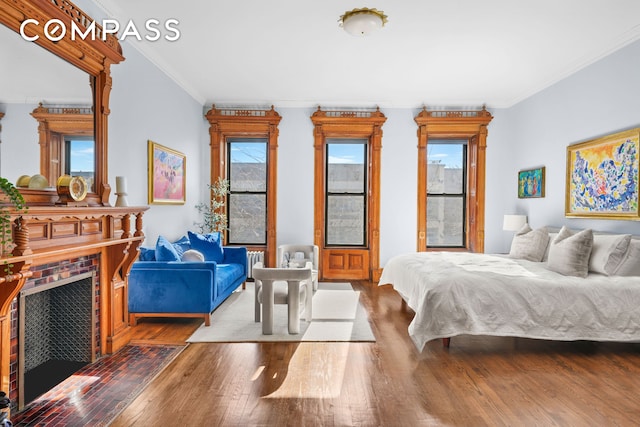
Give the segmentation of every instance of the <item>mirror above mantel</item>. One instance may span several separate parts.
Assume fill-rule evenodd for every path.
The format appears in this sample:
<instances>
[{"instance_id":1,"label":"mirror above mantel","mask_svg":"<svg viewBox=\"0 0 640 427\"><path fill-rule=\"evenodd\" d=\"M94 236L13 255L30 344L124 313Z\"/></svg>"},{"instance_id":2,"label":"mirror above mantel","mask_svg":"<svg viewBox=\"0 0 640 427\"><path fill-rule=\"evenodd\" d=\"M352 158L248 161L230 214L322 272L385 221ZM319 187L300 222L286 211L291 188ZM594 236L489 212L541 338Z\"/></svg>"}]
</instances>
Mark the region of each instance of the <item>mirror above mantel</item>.
<instances>
[{"instance_id":1,"label":"mirror above mantel","mask_svg":"<svg viewBox=\"0 0 640 427\"><path fill-rule=\"evenodd\" d=\"M0 23L13 31L14 41L21 43L25 50L34 50L34 43L54 54L48 56L55 60L59 58L64 60L65 71L59 71L60 64L38 70L47 77L33 77L33 86L43 86L47 90L59 78L59 86L69 75L84 75L83 82L78 86L87 91L80 94L67 93L62 108L69 108L70 104L83 109L89 106L93 109L93 138L95 142L94 180L93 191L89 193L85 200L91 206L109 206L108 161L107 123L109 112L109 98L111 87L110 65L123 61L121 48L116 37L107 34L106 40L77 37L72 41L69 31L61 41L53 42L44 35L42 25L29 25L30 36L36 35L40 36L35 42L28 42L19 35L20 25L27 17L46 16L61 20L70 28L72 18L80 28L94 20L70 2L53 2L45 0L0 0ZM33 144L36 148L40 144L39 156L40 162L39 173L48 177L55 184L56 175L60 172L51 167L51 150L45 150L42 145L43 139L42 121L28 117L34 125L35 132L32 139L18 142L22 144ZM54 204L58 198L55 190L33 192L20 189L29 204ZM42 102L53 104L43 108L60 107L61 99L44 96L34 92L23 92L24 98L32 104L28 114L34 111L33 105ZM28 159L9 159L5 157L2 161L20 161L37 163L36 156L31 155ZM2 120L6 130L13 118L6 114ZM84 127L80 132L71 132L80 135L87 135L89 131ZM30 147L24 150L28 156L35 151ZM12 74L3 72L3 78ZM2 28L2 33L7 33L6 28ZM5 62L0 68L10 65ZM14 180L18 177L7 177ZM33 68L30 72L37 73ZM5 87L7 82L3 81Z\"/></svg>"}]
</instances>

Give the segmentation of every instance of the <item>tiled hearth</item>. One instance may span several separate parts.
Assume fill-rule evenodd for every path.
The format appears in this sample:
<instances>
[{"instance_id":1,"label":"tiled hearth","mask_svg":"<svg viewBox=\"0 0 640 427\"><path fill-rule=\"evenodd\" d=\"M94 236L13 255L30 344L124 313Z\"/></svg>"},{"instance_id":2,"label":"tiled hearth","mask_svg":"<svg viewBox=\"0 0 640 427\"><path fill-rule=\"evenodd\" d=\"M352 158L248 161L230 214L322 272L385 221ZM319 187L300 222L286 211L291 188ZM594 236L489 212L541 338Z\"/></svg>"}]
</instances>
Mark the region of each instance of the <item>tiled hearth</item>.
<instances>
[{"instance_id":1,"label":"tiled hearth","mask_svg":"<svg viewBox=\"0 0 640 427\"><path fill-rule=\"evenodd\" d=\"M90 426L94 427L107 426L182 350L185 346L167 345L126 346L112 355L106 356L80 370L63 382L28 405L20 412L12 412L11 420L15 426L36 426L59 427Z\"/></svg>"}]
</instances>

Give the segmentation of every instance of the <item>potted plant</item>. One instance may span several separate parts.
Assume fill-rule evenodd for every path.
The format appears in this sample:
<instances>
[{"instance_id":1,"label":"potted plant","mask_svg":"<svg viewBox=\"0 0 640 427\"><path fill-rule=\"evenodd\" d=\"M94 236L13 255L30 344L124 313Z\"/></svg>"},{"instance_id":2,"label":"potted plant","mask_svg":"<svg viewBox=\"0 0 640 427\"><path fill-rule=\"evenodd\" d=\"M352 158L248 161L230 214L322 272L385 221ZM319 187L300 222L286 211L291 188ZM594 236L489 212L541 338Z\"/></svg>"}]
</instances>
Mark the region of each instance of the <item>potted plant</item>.
<instances>
[{"instance_id":1,"label":"potted plant","mask_svg":"<svg viewBox=\"0 0 640 427\"><path fill-rule=\"evenodd\" d=\"M11 250L13 249L12 232L11 213L7 207L12 207L19 211L26 209L25 201L22 195L16 187L10 181L3 177L0 177L0 189L3 193L0 197L0 247L1 251L0 256L3 257L10 256Z\"/></svg>"},{"instance_id":2,"label":"potted plant","mask_svg":"<svg viewBox=\"0 0 640 427\"><path fill-rule=\"evenodd\" d=\"M214 184L208 184L210 191L210 199L209 203L202 202L195 206L198 211L203 217L203 222L193 222L198 228L201 233L209 233L219 231L222 235L227 229L227 216L224 209L226 201L226 196L229 191L229 180L219 177Z\"/></svg>"}]
</instances>

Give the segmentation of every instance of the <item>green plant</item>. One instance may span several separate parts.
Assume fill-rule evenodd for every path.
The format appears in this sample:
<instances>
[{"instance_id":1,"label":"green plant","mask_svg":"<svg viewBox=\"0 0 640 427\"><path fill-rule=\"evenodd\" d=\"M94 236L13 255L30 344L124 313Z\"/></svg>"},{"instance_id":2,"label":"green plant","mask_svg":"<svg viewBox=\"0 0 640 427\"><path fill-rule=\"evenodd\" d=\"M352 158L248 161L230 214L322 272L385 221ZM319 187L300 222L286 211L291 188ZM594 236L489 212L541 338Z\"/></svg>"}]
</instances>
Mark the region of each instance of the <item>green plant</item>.
<instances>
[{"instance_id":1,"label":"green plant","mask_svg":"<svg viewBox=\"0 0 640 427\"><path fill-rule=\"evenodd\" d=\"M26 206L23 196L13 184L5 178L0 177L0 190L5 194L0 200L2 202L0 208L0 245L1 251L0 255L4 256L12 251L12 228L10 212L7 206L12 207L19 211L26 210Z\"/></svg>"},{"instance_id":2,"label":"green plant","mask_svg":"<svg viewBox=\"0 0 640 427\"><path fill-rule=\"evenodd\" d=\"M227 216L224 209L227 195L229 191L229 181L219 177L214 184L208 184L210 192L210 198L209 203L202 202L195 206L198 211L203 217L203 222L193 222L199 229L200 233L208 233L216 231L223 232L227 229Z\"/></svg>"}]
</instances>

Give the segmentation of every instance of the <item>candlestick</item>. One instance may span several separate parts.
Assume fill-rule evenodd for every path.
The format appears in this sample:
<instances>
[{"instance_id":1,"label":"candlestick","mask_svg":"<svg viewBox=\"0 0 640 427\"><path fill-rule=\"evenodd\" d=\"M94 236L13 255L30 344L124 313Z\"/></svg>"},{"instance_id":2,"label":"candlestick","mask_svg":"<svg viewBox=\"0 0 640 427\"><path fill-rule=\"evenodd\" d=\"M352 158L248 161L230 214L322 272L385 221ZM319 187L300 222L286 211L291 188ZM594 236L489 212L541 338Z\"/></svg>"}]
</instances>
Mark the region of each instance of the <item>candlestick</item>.
<instances>
[{"instance_id":1,"label":"candlestick","mask_svg":"<svg viewBox=\"0 0 640 427\"><path fill-rule=\"evenodd\" d=\"M127 186L126 177L122 176L117 176L116 179L116 194L119 193L126 193L127 191Z\"/></svg>"},{"instance_id":2,"label":"candlestick","mask_svg":"<svg viewBox=\"0 0 640 427\"><path fill-rule=\"evenodd\" d=\"M126 177L122 176L116 176L116 193L117 197L116 201L115 206L129 206L126 198L127 194L127 188Z\"/></svg>"}]
</instances>

